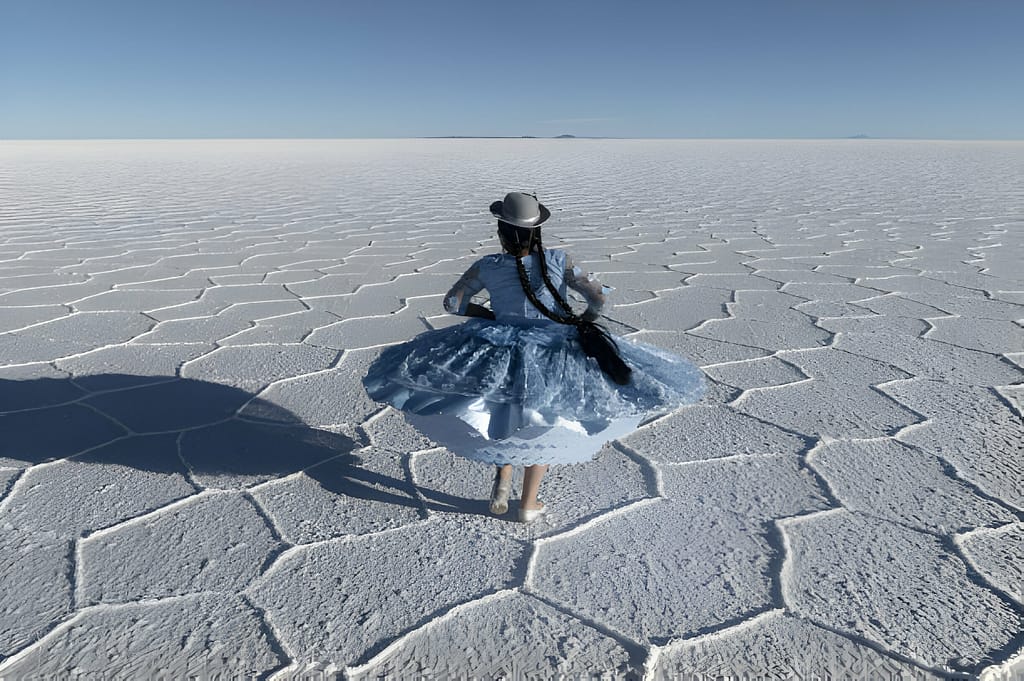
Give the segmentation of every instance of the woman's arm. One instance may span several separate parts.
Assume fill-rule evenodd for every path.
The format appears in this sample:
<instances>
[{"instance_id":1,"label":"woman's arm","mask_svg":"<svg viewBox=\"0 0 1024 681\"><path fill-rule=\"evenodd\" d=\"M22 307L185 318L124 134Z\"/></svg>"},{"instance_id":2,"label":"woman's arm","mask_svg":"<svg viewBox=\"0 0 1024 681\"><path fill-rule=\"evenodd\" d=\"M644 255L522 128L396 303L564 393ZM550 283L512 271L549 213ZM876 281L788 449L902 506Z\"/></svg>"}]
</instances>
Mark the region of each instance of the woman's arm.
<instances>
[{"instance_id":1,"label":"woman's arm","mask_svg":"<svg viewBox=\"0 0 1024 681\"><path fill-rule=\"evenodd\" d=\"M452 314L487 318L494 319L493 312L482 306L471 302L471 297L484 288L484 284L479 280L479 265L474 263L460 278L446 294L443 302L445 310Z\"/></svg>"},{"instance_id":2,"label":"woman's arm","mask_svg":"<svg viewBox=\"0 0 1024 681\"><path fill-rule=\"evenodd\" d=\"M590 274L585 272L579 267L574 265L570 257L566 254L564 276L566 285L581 294L587 302L588 306L582 317L588 321L596 320L599 316L605 302L605 287Z\"/></svg>"}]
</instances>

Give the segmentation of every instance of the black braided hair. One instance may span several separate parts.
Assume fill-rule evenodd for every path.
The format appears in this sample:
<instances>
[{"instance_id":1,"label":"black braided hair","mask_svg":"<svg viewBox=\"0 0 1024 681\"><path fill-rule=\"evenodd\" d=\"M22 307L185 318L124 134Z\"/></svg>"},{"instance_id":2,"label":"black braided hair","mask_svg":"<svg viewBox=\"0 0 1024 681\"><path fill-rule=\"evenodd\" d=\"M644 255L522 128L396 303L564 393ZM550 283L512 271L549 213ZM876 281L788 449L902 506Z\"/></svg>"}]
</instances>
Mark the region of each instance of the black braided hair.
<instances>
[{"instance_id":1,"label":"black braided hair","mask_svg":"<svg viewBox=\"0 0 1024 681\"><path fill-rule=\"evenodd\" d=\"M511 254L515 255L525 249L532 249L534 236L533 229L519 226L498 219L498 231L500 240L504 249Z\"/></svg>"},{"instance_id":2,"label":"black braided hair","mask_svg":"<svg viewBox=\"0 0 1024 681\"><path fill-rule=\"evenodd\" d=\"M529 301L545 316L553 321L563 324L576 324L583 320L570 312L570 316L563 316L551 310L540 301L533 289L529 281L529 276L522 261L522 256L516 254L516 264L521 286ZM543 251L538 255L543 260Z\"/></svg>"},{"instance_id":3,"label":"black braided hair","mask_svg":"<svg viewBox=\"0 0 1024 681\"><path fill-rule=\"evenodd\" d=\"M542 243L541 228L535 228L534 241L537 250L540 255L540 267L542 278L546 287L552 295L554 299L559 305L569 316L580 319L573 311L571 307L553 284L549 276L546 260L543 256L544 251Z\"/></svg>"},{"instance_id":4,"label":"black braided hair","mask_svg":"<svg viewBox=\"0 0 1024 681\"><path fill-rule=\"evenodd\" d=\"M615 341L605 329L594 322L585 320L574 312L568 302L561 295L550 279L540 235L540 229L536 228L532 236L530 247L538 256L542 277L547 288L565 314L560 314L548 308L539 300L530 283L528 273L519 254L515 254L517 271L522 289L530 302L546 317L560 324L574 325L577 330L580 344L585 354L595 359L603 372L619 385L625 385L629 383L632 370L622 359Z\"/></svg>"}]
</instances>

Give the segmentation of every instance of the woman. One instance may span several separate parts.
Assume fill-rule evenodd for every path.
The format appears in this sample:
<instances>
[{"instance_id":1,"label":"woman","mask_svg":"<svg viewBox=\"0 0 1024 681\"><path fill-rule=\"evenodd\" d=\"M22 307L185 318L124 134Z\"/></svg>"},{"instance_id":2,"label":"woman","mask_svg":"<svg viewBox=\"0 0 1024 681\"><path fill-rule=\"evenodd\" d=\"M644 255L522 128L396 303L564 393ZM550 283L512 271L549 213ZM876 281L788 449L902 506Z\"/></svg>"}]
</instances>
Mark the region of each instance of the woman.
<instances>
[{"instance_id":1,"label":"woman","mask_svg":"<svg viewBox=\"0 0 1024 681\"><path fill-rule=\"evenodd\" d=\"M563 250L543 248L540 226L551 214L533 195L514 192L491 204L503 252L482 257L464 273L443 299L447 312L476 318L456 326L425 333L408 342L385 350L363 380L370 397L402 409L411 423L429 437L462 457L497 465L489 510L499 515L507 512L514 465L526 466L518 516L523 523L542 516L546 506L537 498L540 482L549 465L589 461L605 442L631 433L648 414L696 401L703 391L702 375L690 362L648 345L610 337L596 322L608 290L575 266ZM567 287L579 292L588 303L585 313L577 315L566 300ZM485 288L490 295L490 309L470 301L472 297Z\"/></svg>"}]
</instances>

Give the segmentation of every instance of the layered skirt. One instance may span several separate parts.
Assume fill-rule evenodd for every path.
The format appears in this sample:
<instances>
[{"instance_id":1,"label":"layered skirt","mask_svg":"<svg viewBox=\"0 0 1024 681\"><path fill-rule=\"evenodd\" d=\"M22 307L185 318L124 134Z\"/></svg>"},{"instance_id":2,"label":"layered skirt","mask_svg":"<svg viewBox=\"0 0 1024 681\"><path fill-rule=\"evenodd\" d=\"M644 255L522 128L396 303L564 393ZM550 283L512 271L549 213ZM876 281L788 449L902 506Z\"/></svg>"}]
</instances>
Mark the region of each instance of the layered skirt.
<instances>
[{"instance_id":1,"label":"layered skirt","mask_svg":"<svg viewBox=\"0 0 1024 681\"><path fill-rule=\"evenodd\" d=\"M605 442L625 436L650 417L699 400L703 391L703 374L687 360L649 345L616 337L620 354L633 371L629 385L618 386L603 374L596 361L583 353L574 327L545 321L510 323L473 319L458 325L421 334L410 341L385 350L369 369L363 383L370 397L398 408L421 433L458 455L485 463L525 465L577 463L590 460Z\"/></svg>"}]
</instances>

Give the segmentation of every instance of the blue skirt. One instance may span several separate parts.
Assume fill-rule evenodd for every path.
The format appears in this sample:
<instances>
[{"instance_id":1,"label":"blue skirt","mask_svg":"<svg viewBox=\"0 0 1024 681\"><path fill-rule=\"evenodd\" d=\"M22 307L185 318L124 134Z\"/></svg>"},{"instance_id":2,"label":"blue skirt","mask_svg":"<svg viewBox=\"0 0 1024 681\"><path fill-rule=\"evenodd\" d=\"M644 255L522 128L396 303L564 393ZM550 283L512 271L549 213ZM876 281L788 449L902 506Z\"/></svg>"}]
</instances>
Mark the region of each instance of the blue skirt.
<instances>
[{"instance_id":1,"label":"blue skirt","mask_svg":"<svg viewBox=\"0 0 1024 681\"><path fill-rule=\"evenodd\" d=\"M618 386L603 374L596 361L583 353L574 327L546 321L510 323L473 319L462 324L422 334L405 343L386 349L370 368L363 384L372 399L398 407L421 432L456 454L475 460L496 464L576 463L590 460L605 442L629 434L645 417L698 401L703 393L703 374L691 362L652 346L616 337L622 359L633 369L629 385Z\"/></svg>"}]
</instances>

